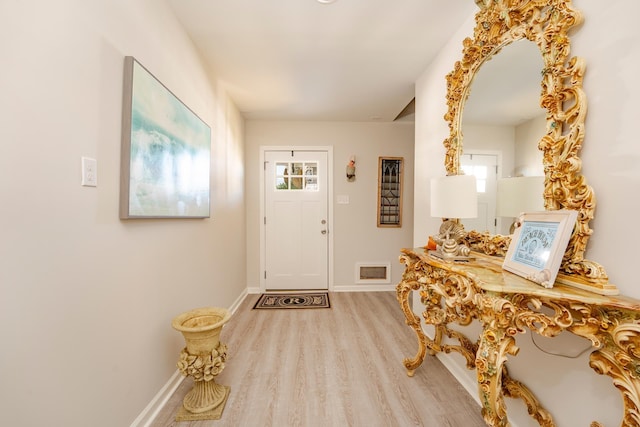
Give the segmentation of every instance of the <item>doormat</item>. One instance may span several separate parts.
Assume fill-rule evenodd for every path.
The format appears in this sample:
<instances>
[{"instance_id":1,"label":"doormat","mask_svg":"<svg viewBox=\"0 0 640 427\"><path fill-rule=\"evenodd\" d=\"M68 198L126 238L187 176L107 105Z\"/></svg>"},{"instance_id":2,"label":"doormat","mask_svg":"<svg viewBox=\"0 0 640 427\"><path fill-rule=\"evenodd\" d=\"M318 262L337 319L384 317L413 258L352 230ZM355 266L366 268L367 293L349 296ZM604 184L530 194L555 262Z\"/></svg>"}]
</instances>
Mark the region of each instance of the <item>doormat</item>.
<instances>
[{"instance_id":1,"label":"doormat","mask_svg":"<svg viewBox=\"0 0 640 427\"><path fill-rule=\"evenodd\" d=\"M262 294L252 309L291 309L314 308L330 308L330 302L328 292L321 292L319 293L298 293L276 294Z\"/></svg>"}]
</instances>

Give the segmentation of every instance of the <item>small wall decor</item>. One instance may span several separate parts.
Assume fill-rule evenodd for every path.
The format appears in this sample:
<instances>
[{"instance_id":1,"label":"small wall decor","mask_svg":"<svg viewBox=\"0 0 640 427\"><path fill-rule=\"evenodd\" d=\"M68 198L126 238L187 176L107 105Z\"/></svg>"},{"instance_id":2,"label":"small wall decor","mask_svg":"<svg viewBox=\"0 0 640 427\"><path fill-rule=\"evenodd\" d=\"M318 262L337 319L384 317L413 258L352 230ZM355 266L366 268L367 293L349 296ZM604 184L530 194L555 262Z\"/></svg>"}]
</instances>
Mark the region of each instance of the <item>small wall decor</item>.
<instances>
[{"instance_id":1,"label":"small wall decor","mask_svg":"<svg viewBox=\"0 0 640 427\"><path fill-rule=\"evenodd\" d=\"M125 57L121 165L120 218L205 218L210 216L210 176L211 134L210 127L186 106L136 60L131 56Z\"/></svg>"},{"instance_id":2,"label":"small wall decor","mask_svg":"<svg viewBox=\"0 0 640 427\"><path fill-rule=\"evenodd\" d=\"M402 202L403 180L403 157L379 157L378 170L378 200L377 227L401 227L402 223Z\"/></svg>"},{"instance_id":3,"label":"small wall decor","mask_svg":"<svg viewBox=\"0 0 640 427\"><path fill-rule=\"evenodd\" d=\"M355 160L355 156L352 155L346 168L346 177L348 182L351 182L355 181L356 175Z\"/></svg>"},{"instance_id":4,"label":"small wall decor","mask_svg":"<svg viewBox=\"0 0 640 427\"><path fill-rule=\"evenodd\" d=\"M522 214L518 220L520 224L515 230L503 264L504 269L537 283L547 288L553 287L555 281L570 238L575 226L578 212L574 210L557 210Z\"/></svg>"}]
</instances>

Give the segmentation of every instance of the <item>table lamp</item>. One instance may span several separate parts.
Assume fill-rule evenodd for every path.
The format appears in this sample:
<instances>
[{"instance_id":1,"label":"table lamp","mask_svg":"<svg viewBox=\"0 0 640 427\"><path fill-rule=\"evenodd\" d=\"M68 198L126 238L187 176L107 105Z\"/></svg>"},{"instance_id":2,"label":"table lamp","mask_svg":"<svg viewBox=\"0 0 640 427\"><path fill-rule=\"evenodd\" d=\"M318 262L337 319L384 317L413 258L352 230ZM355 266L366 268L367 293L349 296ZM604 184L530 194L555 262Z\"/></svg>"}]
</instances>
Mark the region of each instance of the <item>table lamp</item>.
<instances>
[{"instance_id":1,"label":"table lamp","mask_svg":"<svg viewBox=\"0 0 640 427\"><path fill-rule=\"evenodd\" d=\"M471 175L452 175L431 179L431 216L444 218L445 220L440 227L438 236L432 236L437 249L428 253L447 261L467 261L473 259L469 257L470 249L461 241L466 233L463 226L457 219L464 218L477 218L477 201L476 178Z\"/></svg>"}]
</instances>

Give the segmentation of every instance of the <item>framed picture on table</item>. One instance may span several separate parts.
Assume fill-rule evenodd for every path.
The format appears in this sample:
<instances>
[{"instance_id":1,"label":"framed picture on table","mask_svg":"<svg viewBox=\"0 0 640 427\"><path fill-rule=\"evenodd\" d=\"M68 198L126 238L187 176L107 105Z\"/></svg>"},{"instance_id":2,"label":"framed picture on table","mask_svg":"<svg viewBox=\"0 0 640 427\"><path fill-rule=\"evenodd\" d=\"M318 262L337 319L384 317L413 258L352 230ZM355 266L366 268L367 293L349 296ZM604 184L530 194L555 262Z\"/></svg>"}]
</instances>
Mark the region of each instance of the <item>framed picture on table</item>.
<instances>
[{"instance_id":1,"label":"framed picture on table","mask_svg":"<svg viewBox=\"0 0 640 427\"><path fill-rule=\"evenodd\" d=\"M577 217L577 211L571 210L558 210L522 214L519 219L520 226L515 230L503 264L502 268L548 288L552 288L556 278L566 249L574 228Z\"/></svg>"}]
</instances>

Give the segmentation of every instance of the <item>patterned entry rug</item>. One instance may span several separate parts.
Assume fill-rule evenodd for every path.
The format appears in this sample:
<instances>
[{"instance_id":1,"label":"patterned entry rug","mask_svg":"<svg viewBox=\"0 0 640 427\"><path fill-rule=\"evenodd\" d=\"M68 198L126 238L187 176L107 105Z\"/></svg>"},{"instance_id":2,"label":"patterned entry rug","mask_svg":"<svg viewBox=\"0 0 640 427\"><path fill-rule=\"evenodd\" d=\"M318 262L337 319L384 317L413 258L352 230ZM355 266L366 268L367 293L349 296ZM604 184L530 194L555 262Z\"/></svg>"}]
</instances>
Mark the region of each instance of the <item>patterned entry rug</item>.
<instances>
[{"instance_id":1,"label":"patterned entry rug","mask_svg":"<svg viewBox=\"0 0 640 427\"><path fill-rule=\"evenodd\" d=\"M311 308L330 308L330 302L328 292L317 292L315 293L298 293L276 294L262 294L254 306L253 309L288 309Z\"/></svg>"}]
</instances>

